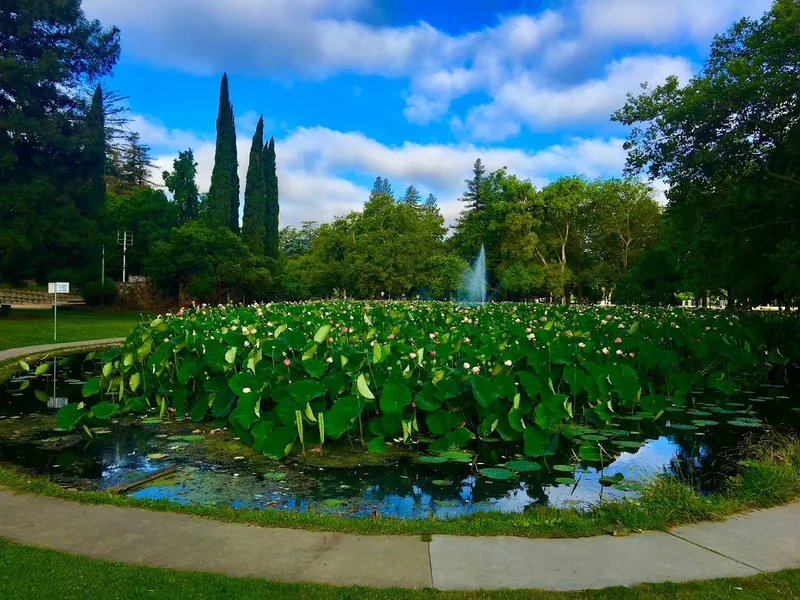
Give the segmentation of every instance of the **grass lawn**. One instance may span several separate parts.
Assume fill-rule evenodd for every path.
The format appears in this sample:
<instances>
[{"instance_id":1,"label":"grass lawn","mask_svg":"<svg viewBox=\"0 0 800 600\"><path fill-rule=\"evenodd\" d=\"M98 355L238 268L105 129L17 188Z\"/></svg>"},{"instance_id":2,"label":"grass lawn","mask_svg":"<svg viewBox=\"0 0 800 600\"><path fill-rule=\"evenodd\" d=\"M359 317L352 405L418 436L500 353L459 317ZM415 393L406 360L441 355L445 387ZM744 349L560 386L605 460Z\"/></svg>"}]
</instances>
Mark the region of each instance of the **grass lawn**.
<instances>
[{"instance_id":1,"label":"grass lawn","mask_svg":"<svg viewBox=\"0 0 800 600\"><path fill-rule=\"evenodd\" d=\"M65 309L58 311L58 342L67 342L127 336L133 328L142 318L140 313L121 313L101 311L91 312ZM53 310L16 310L12 309L11 316L0 319L0 350L19 347L53 343Z\"/></svg>"},{"instance_id":2,"label":"grass lawn","mask_svg":"<svg viewBox=\"0 0 800 600\"><path fill-rule=\"evenodd\" d=\"M668 583L643 585L631 588L609 588L602 590L570 593L527 591L471 592L439 592L432 590L382 590L360 587L347 588L305 583L279 583L262 580L130 565L88 558L61 552L18 545L0 539L0 597L4 600L64 600L112 600L132 599L173 600L250 599L291 600L479 600L644 600L658 598L710 600L795 598L795 590L800 589L800 570L789 570L747 578L714 580L679 584Z\"/></svg>"}]
</instances>

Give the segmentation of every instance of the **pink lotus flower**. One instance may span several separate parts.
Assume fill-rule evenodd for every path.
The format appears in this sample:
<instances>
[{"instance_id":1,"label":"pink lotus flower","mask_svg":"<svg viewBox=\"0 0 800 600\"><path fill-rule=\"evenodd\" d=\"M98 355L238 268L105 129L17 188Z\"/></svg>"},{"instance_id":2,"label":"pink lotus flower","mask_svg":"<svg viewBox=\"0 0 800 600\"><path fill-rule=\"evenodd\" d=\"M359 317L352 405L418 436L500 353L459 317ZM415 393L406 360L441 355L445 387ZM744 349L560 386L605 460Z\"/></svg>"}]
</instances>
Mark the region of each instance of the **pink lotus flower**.
<instances>
[{"instance_id":1,"label":"pink lotus flower","mask_svg":"<svg viewBox=\"0 0 800 600\"><path fill-rule=\"evenodd\" d=\"M610 352L608 348L603 348L602 351L604 355L608 355L609 353Z\"/></svg>"},{"instance_id":2,"label":"pink lotus flower","mask_svg":"<svg viewBox=\"0 0 800 600\"><path fill-rule=\"evenodd\" d=\"M472 368L472 373L477 375L478 374L480 373L480 367L478 366L476 366Z\"/></svg>"},{"instance_id":3,"label":"pink lotus flower","mask_svg":"<svg viewBox=\"0 0 800 600\"><path fill-rule=\"evenodd\" d=\"M388 335L388 339L394 339L395 335L391 333Z\"/></svg>"},{"instance_id":4,"label":"pink lotus flower","mask_svg":"<svg viewBox=\"0 0 800 600\"><path fill-rule=\"evenodd\" d=\"M291 362L290 359L287 358L283 360L284 365L289 366Z\"/></svg>"},{"instance_id":5,"label":"pink lotus flower","mask_svg":"<svg viewBox=\"0 0 800 600\"><path fill-rule=\"evenodd\" d=\"M635 353L634 352L630 352L629 355L632 359L633 358L635 357Z\"/></svg>"},{"instance_id":6,"label":"pink lotus flower","mask_svg":"<svg viewBox=\"0 0 800 600\"><path fill-rule=\"evenodd\" d=\"M618 336L615 340L616 343L621 343L622 341L623 340L619 337Z\"/></svg>"}]
</instances>

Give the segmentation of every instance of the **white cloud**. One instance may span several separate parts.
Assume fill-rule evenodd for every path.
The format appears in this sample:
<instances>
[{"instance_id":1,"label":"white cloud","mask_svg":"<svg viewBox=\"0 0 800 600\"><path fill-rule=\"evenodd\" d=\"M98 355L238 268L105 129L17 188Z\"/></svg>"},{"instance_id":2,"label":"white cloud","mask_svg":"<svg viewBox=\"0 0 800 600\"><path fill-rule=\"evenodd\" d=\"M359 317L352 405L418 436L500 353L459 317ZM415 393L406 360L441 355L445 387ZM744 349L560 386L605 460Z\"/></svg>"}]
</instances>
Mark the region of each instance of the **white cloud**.
<instances>
[{"instance_id":1,"label":"white cloud","mask_svg":"<svg viewBox=\"0 0 800 600\"><path fill-rule=\"evenodd\" d=\"M619 175L626 160L621 139L571 139L568 143L533 152L509 148L490 148L468 144L455 145L406 143L396 146L385 145L358 132L341 132L321 127L299 128L276 140L281 206L281 225L297 225L308 218L324 221L360 208L369 195L369 189L353 183L343 175L354 175L370 180L377 176L388 177L398 194L411 182L426 195L431 192L437 196L442 213L451 224L461 209L458 198L463 191L463 180L470 176L474 160L480 156L488 172L505 167L512 173L541 185L563 174L580 173L590 178L608 174ZM198 137L188 132L170 129L151 119L138 115L133 120L144 142L152 145L157 156L154 180L159 182L161 170L170 169L177 152L191 145L198 165L198 186L202 192L209 188L214 156L214 140ZM237 142L241 188L243 193L250 139L239 135Z\"/></svg>"},{"instance_id":2,"label":"white cloud","mask_svg":"<svg viewBox=\"0 0 800 600\"><path fill-rule=\"evenodd\" d=\"M608 64L604 78L592 79L573 85L557 88L549 87L529 71L506 83L496 91L493 102L473 108L468 115L466 123L476 139L492 140L501 139L518 132L520 121L534 127L550 128L563 124L607 119L612 112L624 104L627 93L636 91L642 83L661 84L669 75L676 75L684 84L692 75L692 65L684 58L659 55L651 56L628 57Z\"/></svg>"},{"instance_id":3,"label":"white cloud","mask_svg":"<svg viewBox=\"0 0 800 600\"><path fill-rule=\"evenodd\" d=\"M579 20L583 34L591 40L604 39L616 41L631 41L661 44L676 39L694 42L706 42L715 34L723 31L733 22L744 16L757 17L769 10L773 0L580 0L578 4Z\"/></svg>"}]
</instances>

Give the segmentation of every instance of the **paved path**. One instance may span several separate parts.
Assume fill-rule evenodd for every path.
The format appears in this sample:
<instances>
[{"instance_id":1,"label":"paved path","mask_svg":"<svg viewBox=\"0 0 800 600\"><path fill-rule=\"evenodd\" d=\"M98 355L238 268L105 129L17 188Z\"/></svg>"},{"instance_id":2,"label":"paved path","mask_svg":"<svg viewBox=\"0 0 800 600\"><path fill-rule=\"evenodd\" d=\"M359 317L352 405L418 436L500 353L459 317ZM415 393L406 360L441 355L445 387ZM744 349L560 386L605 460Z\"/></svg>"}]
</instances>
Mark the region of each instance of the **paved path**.
<instances>
[{"instance_id":1,"label":"paved path","mask_svg":"<svg viewBox=\"0 0 800 600\"><path fill-rule=\"evenodd\" d=\"M735 517L723 523L708 523L680 528L668 533L654 532L621 537L606 536L563 540L498 537L480 538L436 535L429 544L416 537L390 536L363 536L270 528L220 522L179 514L107 506L85 505L59 499L14 493L0 489L0 536L21 543L125 562L285 581L308 581L331 584L413 588L434 587L445 590L516 588L571 590L654 582L742 576L800 566L800 503Z\"/></svg>"},{"instance_id":2,"label":"paved path","mask_svg":"<svg viewBox=\"0 0 800 600\"><path fill-rule=\"evenodd\" d=\"M40 353L74 347L95 346L110 345L123 342L125 338L110 338L106 339L101 339L49 344L45 345L30 346L5 350L0 351L0 362L11 358L28 356Z\"/></svg>"}]
</instances>

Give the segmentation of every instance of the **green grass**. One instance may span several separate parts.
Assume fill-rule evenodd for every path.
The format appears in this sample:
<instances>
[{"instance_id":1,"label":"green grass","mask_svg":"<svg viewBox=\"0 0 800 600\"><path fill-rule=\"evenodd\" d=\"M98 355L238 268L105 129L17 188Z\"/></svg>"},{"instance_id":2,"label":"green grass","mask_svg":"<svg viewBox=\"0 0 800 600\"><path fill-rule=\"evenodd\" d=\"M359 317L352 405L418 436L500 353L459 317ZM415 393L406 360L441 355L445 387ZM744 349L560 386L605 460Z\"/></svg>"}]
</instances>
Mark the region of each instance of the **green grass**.
<instances>
[{"instance_id":1,"label":"green grass","mask_svg":"<svg viewBox=\"0 0 800 600\"><path fill-rule=\"evenodd\" d=\"M800 570L789 570L746 578L709 580L700 582L649 584L628 588L619 587L573 593L532 591L460 592L439 592L431 589L421 590L376 589L363 587L339 587L306 583L281 583L255 579L123 564L84 557L56 551L18 545L0 539L0 597L4 600L84 600L141 600L209 600L214 599L327 600L633 600L668 598L679 600L775 599L796 597L794 590L800 589Z\"/></svg>"},{"instance_id":2,"label":"green grass","mask_svg":"<svg viewBox=\"0 0 800 600\"><path fill-rule=\"evenodd\" d=\"M119 337L126 337L134 327L142 318L139 313L121 313L105 311L79 311L64 309L58 311L58 342L68 342ZM27 346L53 343L53 310L12 310L11 316L0 319L0 350Z\"/></svg>"},{"instance_id":3,"label":"green grass","mask_svg":"<svg viewBox=\"0 0 800 600\"><path fill-rule=\"evenodd\" d=\"M0 467L0 486L21 492L52 496L93 504L107 504L189 514L218 520L264 526L371 535L391 534L429 536L435 534L482 536L506 535L536 538L573 538L607 534L622 535L645 530L665 530L680 525L709 520L723 520L736 512L757 508L765 508L790 501L800 495L800 440L774 438L751 448L743 472L731 480L725 491L704 496L672 477L655 477L646 483L638 500L605 501L584 512L568 508L535 507L523 513L480 512L447 520L432 519L354 518L320 514L282 511L242 509L218 506L183 505L165 500L139 499L97 491L69 491L43 477L32 476L12 468Z\"/></svg>"}]
</instances>

